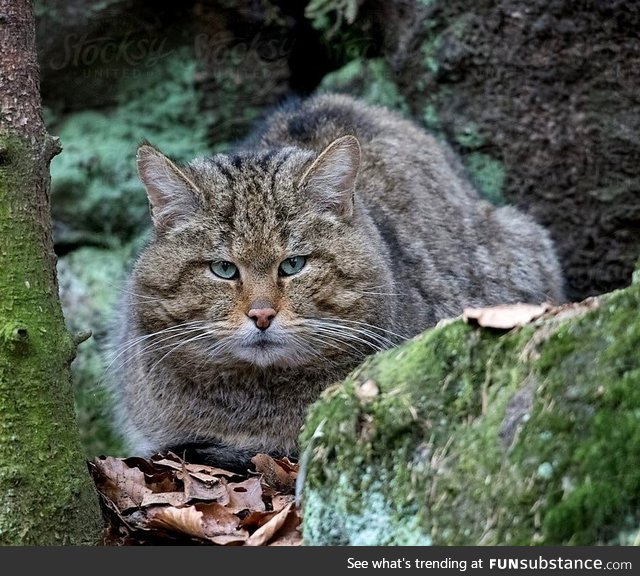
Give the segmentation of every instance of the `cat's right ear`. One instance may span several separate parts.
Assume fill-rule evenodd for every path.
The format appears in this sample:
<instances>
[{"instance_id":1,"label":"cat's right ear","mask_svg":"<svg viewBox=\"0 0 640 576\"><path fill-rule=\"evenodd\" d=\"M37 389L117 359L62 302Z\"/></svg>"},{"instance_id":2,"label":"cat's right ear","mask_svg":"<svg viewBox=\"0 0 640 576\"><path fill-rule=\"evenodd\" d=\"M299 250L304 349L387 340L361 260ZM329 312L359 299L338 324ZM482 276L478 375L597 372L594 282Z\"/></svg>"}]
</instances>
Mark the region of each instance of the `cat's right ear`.
<instances>
[{"instance_id":1,"label":"cat's right ear","mask_svg":"<svg viewBox=\"0 0 640 576\"><path fill-rule=\"evenodd\" d=\"M145 187L149 201L153 225L158 232L164 232L173 228L180 222L192 216L199 206L202 195L196 186L177 165L152 146L146 143L139 146L136 157L138 173L141 180Z\"/></svg>"},{"instance_id":2,"label":"cat's right ear","mask_svg":"<svg viewBox=\"0 0 640 576\"><path fill-rule=\"evenodd\" d=\"M355 187L361 160L361 152L359 142L355 136L348 135L336 139L323 150L304 175L302 179L302 185L307 194L321 211L330 213L340 217L350 217L353 211Z\"/></svg>"}]
</instances>

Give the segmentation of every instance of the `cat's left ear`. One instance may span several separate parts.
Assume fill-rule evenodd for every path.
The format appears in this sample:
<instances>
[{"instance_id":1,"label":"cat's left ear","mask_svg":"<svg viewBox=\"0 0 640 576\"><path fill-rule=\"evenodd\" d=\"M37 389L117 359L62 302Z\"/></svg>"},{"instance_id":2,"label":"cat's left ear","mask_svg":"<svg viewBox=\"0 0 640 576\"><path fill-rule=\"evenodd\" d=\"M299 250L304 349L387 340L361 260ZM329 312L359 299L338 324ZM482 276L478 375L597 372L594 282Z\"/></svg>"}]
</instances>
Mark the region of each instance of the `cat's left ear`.
<instances>
[{"instance_id":1,"label":"cat's left ear","mask_svg":"<svg viewBox=\"0 0 640 576\"><path fill-rule=\"evenodd\" d=\"M301 181L301 186L320 209L340 217L349 217L353 212L355 185L361 161L361 152L358 140L355 136L347 135L335 140L323 150L304 175Z\"/></svg>"},{"instance_id":2,"label":"cat's left ear","mask_svg":"<svg viewBox=\"0 0 640 576\"><path fill-rule=\"evenodd\" d=\"M202 199L202 194L184 171L168 158L152 146L145 143L138 148L136 157L139 176L146 189L150 205L153 224L158 232L164 232L174 227L182 221L186 220L195 213Z\"/></svg>"}]
</instances>

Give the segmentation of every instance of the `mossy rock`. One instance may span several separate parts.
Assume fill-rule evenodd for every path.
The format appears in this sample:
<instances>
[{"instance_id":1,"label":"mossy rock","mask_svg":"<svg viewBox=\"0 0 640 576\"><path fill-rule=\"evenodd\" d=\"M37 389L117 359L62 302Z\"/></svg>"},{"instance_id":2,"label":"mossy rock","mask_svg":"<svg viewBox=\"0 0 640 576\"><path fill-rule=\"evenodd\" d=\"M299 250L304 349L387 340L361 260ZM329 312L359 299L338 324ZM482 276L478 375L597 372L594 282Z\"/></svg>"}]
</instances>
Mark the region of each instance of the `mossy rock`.
<instances>
[{"instance_id":1,"label":"mossy rock","mask_svg":"<svg viewBox=\"0 0 640 576\"><path fill-rule=\"evenodd\" d=\"M629 287L568 308L565 312L507 332L474 327L459 319L423 333L398 348L372 357L340 384L329 389L311 409L301 439L307 461L303 494L305 543L312 545L569 545L629 544L639 537L640 517L640 322L640 282Z\"/></svg>"}]
</instances>

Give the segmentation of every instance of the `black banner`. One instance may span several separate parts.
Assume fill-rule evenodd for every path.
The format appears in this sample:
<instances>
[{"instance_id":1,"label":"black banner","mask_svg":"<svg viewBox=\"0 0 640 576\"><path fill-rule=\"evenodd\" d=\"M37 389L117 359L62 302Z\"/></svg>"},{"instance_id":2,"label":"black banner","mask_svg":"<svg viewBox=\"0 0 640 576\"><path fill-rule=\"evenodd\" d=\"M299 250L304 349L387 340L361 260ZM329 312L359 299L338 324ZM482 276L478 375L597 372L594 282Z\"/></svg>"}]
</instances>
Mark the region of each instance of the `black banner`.
<instances>
[{"instance_id":1,"label":"black banner","mask_svg":"<svg viewBox=\"0 0 640 576\"><path fill-rule=\"evenodd\" d=\"M288 575L303 574L354 575L381 572L413 573L453 575L457 574L486 575L528 574L545 575L584 575L607 574L624 576L638 573L640 566L640 547L303 547L168 547L164 547L28 548L0 548L0 561L5 566L20 566L20 571L29 573L30 569L55 572L58 568L66 574L82 574L118 576L122 573L138 572L142 575L157 571L164 574L176 572L182 575L218 575L227 570L232 574L277 574Z\"/></svg>"}]
</instances>

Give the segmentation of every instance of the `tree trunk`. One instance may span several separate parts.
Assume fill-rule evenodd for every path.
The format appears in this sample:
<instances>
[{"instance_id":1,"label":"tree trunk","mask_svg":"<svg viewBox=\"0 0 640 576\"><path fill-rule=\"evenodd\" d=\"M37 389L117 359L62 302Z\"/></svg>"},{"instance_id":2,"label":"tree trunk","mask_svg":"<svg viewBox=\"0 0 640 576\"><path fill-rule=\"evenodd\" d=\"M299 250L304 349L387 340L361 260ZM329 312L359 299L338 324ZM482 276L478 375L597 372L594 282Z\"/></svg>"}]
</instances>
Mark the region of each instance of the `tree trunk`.
<instances>
[{"instance_id":1,"label":"tree trunk","mask_svg":"<svg viewBox=\"0 0 640 576\"><path fill-rule=\"evenodd\" d=\"M96 544L99 540L102 523L97 499L81 450L74 410L69 367L75 353L75 344L66 329L59 301L51 230L49 196L50 185L49 162L59 150L57 140L47 135L41 114L32 2L28 0L0 0L0 376L0 545L20 545Z\"/></svg>"}]
</instances>

